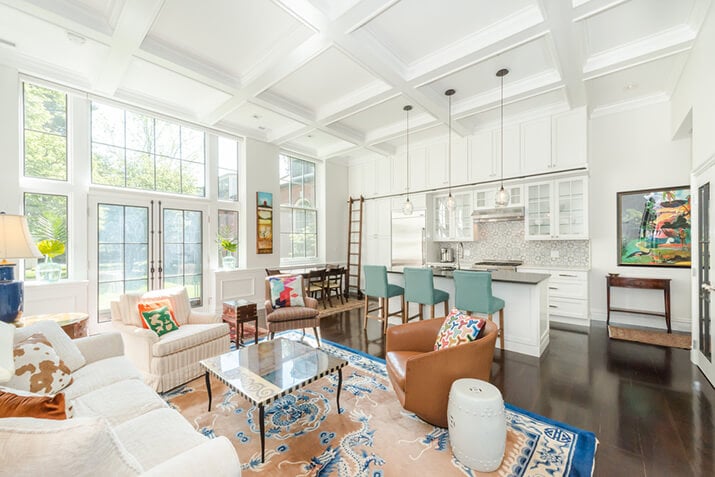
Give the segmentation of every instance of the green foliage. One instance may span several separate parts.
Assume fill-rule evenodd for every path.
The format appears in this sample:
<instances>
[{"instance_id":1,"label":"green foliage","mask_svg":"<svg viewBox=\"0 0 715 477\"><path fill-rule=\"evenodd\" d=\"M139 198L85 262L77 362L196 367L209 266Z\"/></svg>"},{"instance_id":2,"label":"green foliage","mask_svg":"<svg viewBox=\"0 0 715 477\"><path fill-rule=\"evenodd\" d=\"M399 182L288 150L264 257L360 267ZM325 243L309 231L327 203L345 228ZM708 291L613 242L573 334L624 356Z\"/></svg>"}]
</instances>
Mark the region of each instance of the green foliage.
<instances>
[{"instance_id":1,"label":"green foliage","mask_svg":"<svg viewBox=\"0 0 715 477\"><path fill-rule=\"evenodd\" d=\"M67 180L66 113L66 94L26 83L24 93L24 122L25 176L63 180Z\"/></svg>"},{"instance_id":2,"label":"green foliage","mask_svg":"<svg viewBox=\"0 0 715 477\"><path fill-rule=\"evenodd\" d=\"M41 240L38 244L37 242L37 247L40 252L51 259L64 254L65 250L65 245L58 240L51 239Z\"/></svg>"},{"instance_id":3,"label":"green foliage","mask_svg":"<svg viewBox=\"0 0 715 477\"><path fill-rule=\"evenodd\" d=\"M231 253L235 253L237 250L237 242L233 235L235 235L232 230L230 226L225 226L220 228L218 233L217 240L218 245L226 252Z\"/></svg>"}]
</instances>

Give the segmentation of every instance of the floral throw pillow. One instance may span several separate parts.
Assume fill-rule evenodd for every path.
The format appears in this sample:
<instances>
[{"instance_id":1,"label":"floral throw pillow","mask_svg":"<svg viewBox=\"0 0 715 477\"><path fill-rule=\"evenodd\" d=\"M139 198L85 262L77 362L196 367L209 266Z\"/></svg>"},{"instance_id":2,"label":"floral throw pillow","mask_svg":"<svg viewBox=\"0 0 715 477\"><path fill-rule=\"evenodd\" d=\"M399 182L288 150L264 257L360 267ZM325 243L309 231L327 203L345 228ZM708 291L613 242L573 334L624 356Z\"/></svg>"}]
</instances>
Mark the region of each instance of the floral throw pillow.
<instances>
[{"instance_id":1,"label":"floral throw pillow","mask_svg":"<svg viewBox=\"0 0 715 477\"><path fill-rule=\"evenodd\" d=\"M169 300L159 300L152 302L146 302L138 303L138 308L142 322L143 327L156 332L158 336L177 330L179 327Z\"/></svg>"},{"instance_id":2,"label":"floral throw pillow","mask_svg":"<svg viewBox=\"0 0 715 477\"><path fill-rule=\"evenodd\" d=\"M269 281L271 294L271 303L274 308L291 307L304 307L302 277L300 276L284 276L280 277L268 277Z\"/></svg>"},{"instance_id":3,"label":"floral throw pillow","mask_svg":"<svg viewBox=\"0 0 715 477\"><path fill-rule=\"evenodd\" d=\"M61 359L48 340L42 333L35 333L14 345L13 352L15 372L11 379L5 385L10 388L46 395L55 394L71 384L73 380L70 369Z\"/></svg>"},{"instance_id":4,"label":"floral throw pillow","mask_svg":"<svg viewBox=\"0 0 715 477\"><path fill-rule=\"evenodd\" d=\"M438 350L458 345L476 340L484 327L485 321L483 318L473 317L460 310L453 309L444 321L439 332L435 343L434 350Z\"/></svg>"}]
</instances>

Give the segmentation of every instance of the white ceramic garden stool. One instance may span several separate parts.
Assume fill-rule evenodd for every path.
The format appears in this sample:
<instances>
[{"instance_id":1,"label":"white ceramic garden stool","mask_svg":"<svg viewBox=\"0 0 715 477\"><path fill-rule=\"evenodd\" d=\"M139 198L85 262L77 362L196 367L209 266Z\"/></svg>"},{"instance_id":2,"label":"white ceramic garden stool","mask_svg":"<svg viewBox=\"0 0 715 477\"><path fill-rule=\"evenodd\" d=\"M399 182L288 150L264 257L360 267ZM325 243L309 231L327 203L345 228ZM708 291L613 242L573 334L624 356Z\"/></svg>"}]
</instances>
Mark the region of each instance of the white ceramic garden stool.
<instances>
[{"instance_id":1,"label":"white ceramic garden stool","mask_svg":"<svg viewBox=\"0 0 715 477\"><path fill-rule=\"evenodd\" d=\"M465 378L454 381L450 390L448 405L448 416L449 436L453 453L458 460L470 468L480 472L493 472L499 468L504 456L506 444L506 419L503 399L499 390L490 383L478 379Z\"/></svg>"}]
</instances>

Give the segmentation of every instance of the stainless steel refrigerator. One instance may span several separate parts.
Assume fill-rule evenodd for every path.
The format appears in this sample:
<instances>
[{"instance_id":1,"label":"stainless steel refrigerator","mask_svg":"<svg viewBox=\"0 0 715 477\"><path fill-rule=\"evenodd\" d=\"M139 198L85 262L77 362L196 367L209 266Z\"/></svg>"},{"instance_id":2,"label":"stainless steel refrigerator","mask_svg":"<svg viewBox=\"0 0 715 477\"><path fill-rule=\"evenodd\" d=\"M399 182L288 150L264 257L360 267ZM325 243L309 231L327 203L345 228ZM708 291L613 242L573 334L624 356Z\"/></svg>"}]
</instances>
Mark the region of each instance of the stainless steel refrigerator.
<instances>
[{"instance_id":1,"label":"stainless steel refrigerator","mask_svg":"<svg viewBox=\"0 0 715 477\"><path fill-rule=\"evenodd\" d=\"M392 212L392 223L391 248L392 266L419 266L424 265L425 261L424 253L425 229L425 211L420 211L416 210L410 215L405 215L400 212Z\"/></svg>"}]
</instances>

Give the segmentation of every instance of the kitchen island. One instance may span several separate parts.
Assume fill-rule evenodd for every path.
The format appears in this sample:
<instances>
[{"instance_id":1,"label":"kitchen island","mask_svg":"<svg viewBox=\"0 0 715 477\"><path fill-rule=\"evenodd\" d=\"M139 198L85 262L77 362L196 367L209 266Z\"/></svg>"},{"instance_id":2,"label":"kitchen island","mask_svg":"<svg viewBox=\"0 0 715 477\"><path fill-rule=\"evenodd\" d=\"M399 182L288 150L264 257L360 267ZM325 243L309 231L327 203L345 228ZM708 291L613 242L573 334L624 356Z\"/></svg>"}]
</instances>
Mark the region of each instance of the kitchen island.
<instances>
[{"instance_id":1,"label":"kitchen island","mask_svg":"<svg viewBox=\"0 0 715 477\"><path fill-rule=\"evenodd\" d=\"M541 356L549 345L548 296L548 274L505 271L492 271L492 293L505 301L504 316L504 346L506 350L537 357ZM455 288L451 270L434 269L434 287L450 293L449 305L451 310L454 306ZM388 282L404 286L402 267L394 267L388 270ZM411 304L408 316L417 314L417 304ZM400 306L398 299L392 299L396 301L390 305L390 310L397 310ZM436 316L442 316L442 305L436 305ZM493 320L498 323L498 315L494 314ZM429 311L424 315L429 317Z\"/></svg>"}]
</instances>

